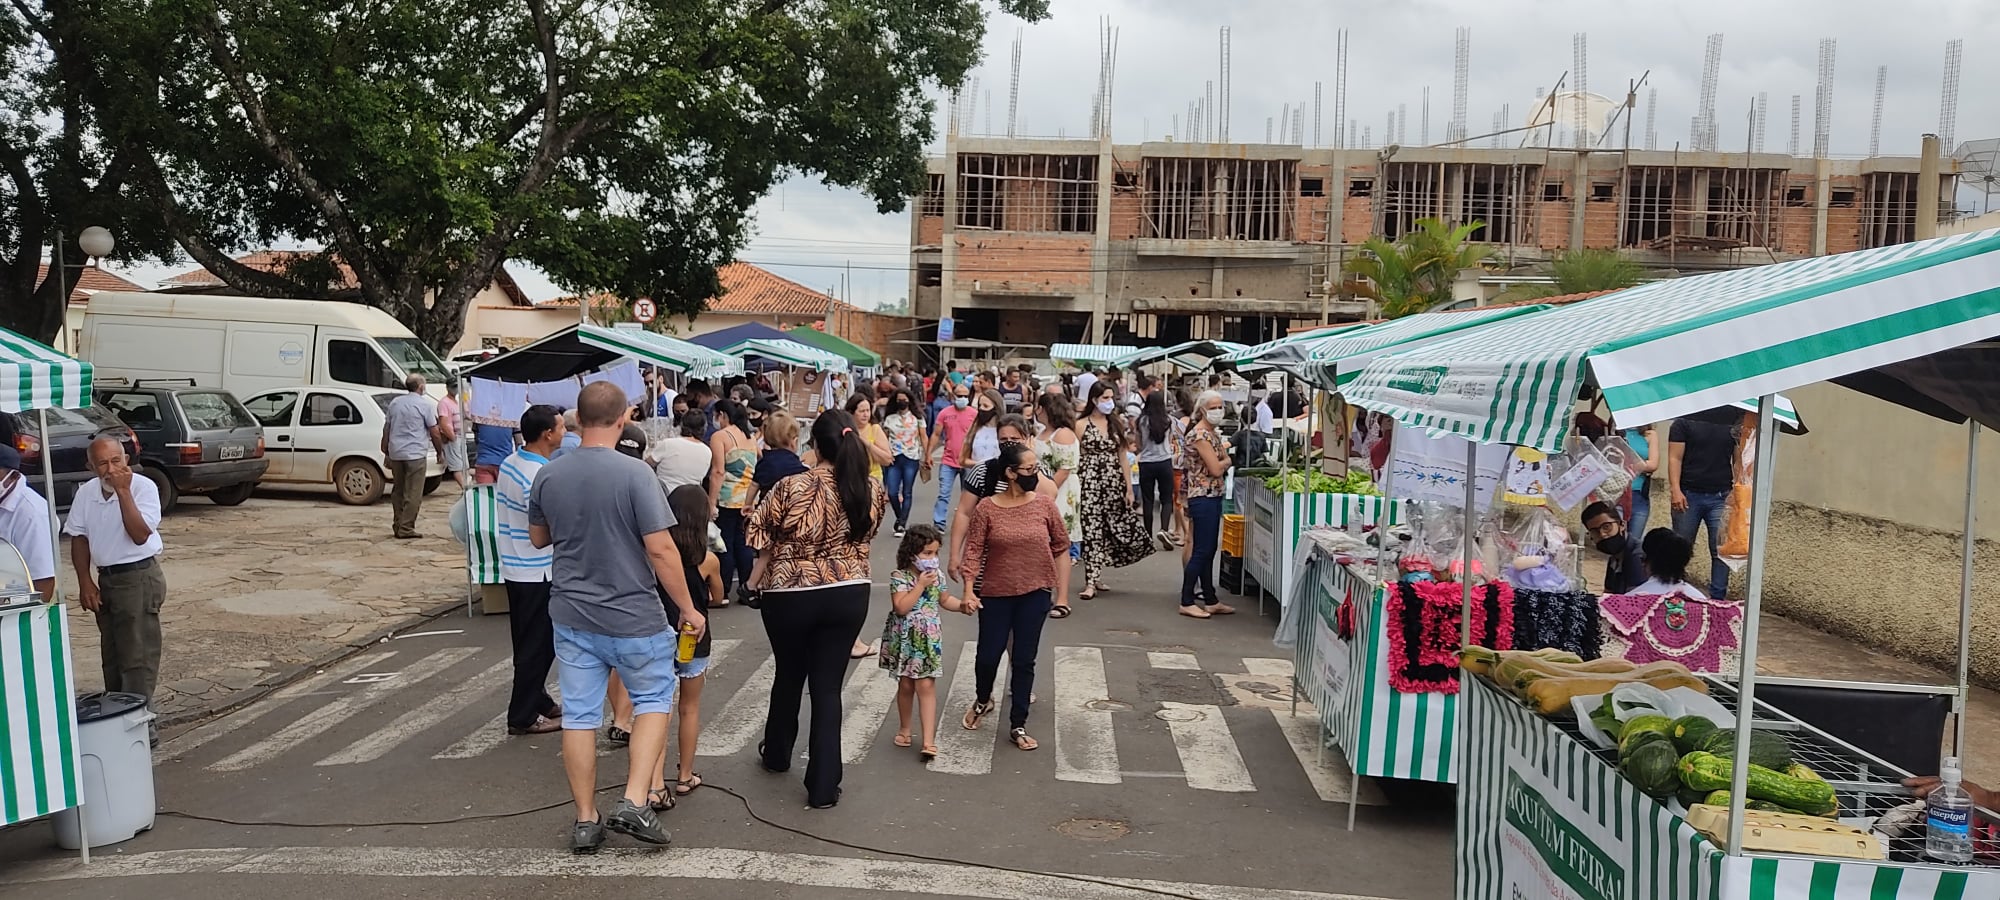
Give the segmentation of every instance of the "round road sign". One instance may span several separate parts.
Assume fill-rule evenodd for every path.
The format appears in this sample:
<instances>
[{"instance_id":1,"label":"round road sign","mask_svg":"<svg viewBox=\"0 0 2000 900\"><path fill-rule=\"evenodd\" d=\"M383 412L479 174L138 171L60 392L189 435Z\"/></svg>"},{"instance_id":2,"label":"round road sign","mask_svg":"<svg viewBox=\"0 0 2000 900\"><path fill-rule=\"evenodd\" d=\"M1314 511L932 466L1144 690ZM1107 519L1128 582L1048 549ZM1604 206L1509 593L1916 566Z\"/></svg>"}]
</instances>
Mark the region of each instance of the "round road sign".
<instances>
[{"instance_id":1,"label":"round road sign","mask_svg":"<svg viewBox=\"0 0 2000 900\"><path fill-rule=\"evenodd\" d=\"M649 324L655 317L657 308L653 300L642 298L633 302L632 311L634 319L641 324Z\"/></svg>"}]
</instances>

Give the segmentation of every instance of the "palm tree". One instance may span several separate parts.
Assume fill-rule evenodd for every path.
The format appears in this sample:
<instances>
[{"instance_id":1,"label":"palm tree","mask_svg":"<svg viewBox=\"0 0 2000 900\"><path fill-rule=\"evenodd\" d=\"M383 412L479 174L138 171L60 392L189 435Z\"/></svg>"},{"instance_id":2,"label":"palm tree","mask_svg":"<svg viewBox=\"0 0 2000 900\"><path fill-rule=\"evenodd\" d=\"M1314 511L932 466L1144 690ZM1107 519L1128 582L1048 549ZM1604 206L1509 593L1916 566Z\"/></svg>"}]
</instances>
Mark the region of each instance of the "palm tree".
<instances>
[{"instance_id":1,"label":"palm tree","mask_svg":"<svg viewBox=\"0 0 2000 900\"><path fill-rule=\"evenodd\" d=\"M1470 236L1485 225L1479 219L1454 227L1429 217L1414 223L1416 227L1392 241L1372 237L1362 245L1366 255L1346 263L1347 273L1368 280L1368 287L1357 288L1357 292L1378 300L1384 318L1394 318L1423 311L1450 300L1452 283L1460 270L1478 266L1494 252L1488 247L1471 243Z\"/></svg>"},{"instance_id":2,"label":"palm tree","mask_svg":"<svg viewBox=\"0 0 2000 900\"><path fill-rule=\"evenodd\" d=\"M1524 285L1508 291L1510 297L1521 299L1539 299L1556 296L1621 289L1634 286L1647 279L1649 273L1645 268L1609 249L1581 249L1560 252L1551 260L1550 273L1554 280L1552 284Z\"/></svg>"}]
</instances>

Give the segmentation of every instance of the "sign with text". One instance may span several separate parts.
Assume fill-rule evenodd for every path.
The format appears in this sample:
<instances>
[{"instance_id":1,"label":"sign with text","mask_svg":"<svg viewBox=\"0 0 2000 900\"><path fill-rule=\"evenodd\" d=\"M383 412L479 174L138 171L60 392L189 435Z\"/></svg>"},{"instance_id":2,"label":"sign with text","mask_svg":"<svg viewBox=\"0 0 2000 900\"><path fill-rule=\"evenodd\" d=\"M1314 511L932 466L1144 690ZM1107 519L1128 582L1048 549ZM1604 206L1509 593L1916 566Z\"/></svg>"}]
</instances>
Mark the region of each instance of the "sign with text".
<instances>
[{"instance_id":1,"label":"sign with text","mask_svg":"<svg viewBox=\"0 0 2000 900\"><path fill-rule=\"evenodd\" d=\"M1503 895L1509 898L1547 898L1551 900L1629 900L1622 857L1606 849L1620 846L1607 835L1586 833L1586 827L1595 832L1593 817L1568 799L1531 768L1523 769L1515 759L1507 765L1504 800L1504 817L1500 835Z\"/></svg>"}]
</instances>

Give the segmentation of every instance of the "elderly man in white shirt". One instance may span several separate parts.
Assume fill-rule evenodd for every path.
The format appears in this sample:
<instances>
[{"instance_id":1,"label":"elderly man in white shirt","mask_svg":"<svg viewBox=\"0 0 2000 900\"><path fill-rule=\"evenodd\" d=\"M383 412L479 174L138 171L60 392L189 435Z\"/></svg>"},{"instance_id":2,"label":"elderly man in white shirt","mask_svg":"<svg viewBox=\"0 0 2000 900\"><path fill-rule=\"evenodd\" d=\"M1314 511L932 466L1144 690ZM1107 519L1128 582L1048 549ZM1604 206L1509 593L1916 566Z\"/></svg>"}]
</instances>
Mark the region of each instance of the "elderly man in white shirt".
<instances>
[{"instance_id":1,"label":"elderly man in white shirt","mask_svg":"<svg viewBox=\"0 0 2000 900\"><path fill-rule=\"evenodd\" d=\"M13 545L23 558L33 590L52 601L56 590L54 540L50 530L51 519L47 502L29 485L27 477L18 471L21 461L8 436L6 443L0 443L0 538Z\"/></svg>"},{"instance_id":2,"label":"elderly man in white shirt","mask_svg":"<svg viewBox=\"0 0 2000 900\"><path fill-rule=\"evenodd\" d=\"M99 630L105 691L133 693L153 699L162 648L160 612L167 595L167 584L158 557L164 547L157 530L161 512L157 488L149 479L133 476L123 445L113 438L99 438L89 445L89 464L97 476L80 487L74 496L64 533L70 536L82 607L94 613Z\"/></svg>"}]
</instances>

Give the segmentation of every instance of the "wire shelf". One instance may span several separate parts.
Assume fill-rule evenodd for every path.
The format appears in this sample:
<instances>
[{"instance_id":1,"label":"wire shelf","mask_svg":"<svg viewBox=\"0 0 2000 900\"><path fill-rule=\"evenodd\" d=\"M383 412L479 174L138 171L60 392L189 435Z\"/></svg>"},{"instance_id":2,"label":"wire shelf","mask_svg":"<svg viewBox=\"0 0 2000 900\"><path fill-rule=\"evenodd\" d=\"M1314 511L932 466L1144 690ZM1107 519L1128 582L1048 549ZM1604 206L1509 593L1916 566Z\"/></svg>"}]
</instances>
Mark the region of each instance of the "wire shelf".
<instances>
[{"instance_id":1,"label":"wire shelf","mask_svg":"<svg viewBox=\"0 0 2000 900\"><path fill-rule=\"evenodd\" d=\"M1838 798L1840 821L1868 830L1880 816L1917 799L1901 782L1911 774L1838 739L1758 699L1752 729L1781 736L1796 761L1805 765L1834 787ZM2000 869L2000 812L1979 808L1975 824L1975 862L1969 867ZM1924 833L1921 817L1907 834L1886 839L1889 862L1900 864L1935 865L1926 858ZM1550 717L1551 724L1614 768L1618 765L1616 749L1604 750L1586 737L1573 717ZM1740 718L1736 685L1705 675L1711 698Z\"/></svg>"}]
</instances>

